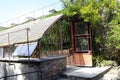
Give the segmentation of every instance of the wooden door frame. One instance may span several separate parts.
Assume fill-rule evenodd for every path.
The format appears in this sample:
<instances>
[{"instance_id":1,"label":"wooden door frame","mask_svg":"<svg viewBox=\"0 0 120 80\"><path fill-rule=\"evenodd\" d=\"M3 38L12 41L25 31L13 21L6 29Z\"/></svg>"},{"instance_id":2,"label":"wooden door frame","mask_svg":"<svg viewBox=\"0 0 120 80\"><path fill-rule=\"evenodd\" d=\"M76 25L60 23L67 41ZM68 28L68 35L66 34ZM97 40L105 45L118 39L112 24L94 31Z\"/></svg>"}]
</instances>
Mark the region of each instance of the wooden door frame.
<instances>
[{"instance_id":1,"label":"wooden door frame","mask_svg":"<svg viewBox=\"0 0 120 80\"><path fill-rule=\"evenodd\" d=\"M90 23L88 22L84 22L80 20L81 21L76 20L78 21L72 21L71 24L71 34L72 42L72 46L73 54L75 52L76 54L75 50L76 46L75 48L75 23L80 22L82 22L86 24L87 26L88 36L89 34L88 43L88 51L91 51L92 53L92 45L91 32ZM84 36L87 37L84 35L80 37L84 37ZM80 53L82 52L77 52ZM79 37L81 36L77 36ZM83 51L82 53L84 53ZM86 53L86 52L85 51L85 53Z\"/></svg>"},{"instance_id":2,"label":"wooden door frame","mask_svg":"<svg viewBox=\"0 0 120 80\"><path fill-rule=\"evenodd\" d=\"M77 62L73 60L76 60L76 57L74 56L79 55L80 56L81 55L85 56L86 55L90 56L90 60L92 61L92 57L91 59L92 55L92 44L91 31L90 23L88 22L84 22L84 21L80 19L80 20L71 21L71 33L72 47L72 55L73 59L72 63L73 61L73 65L76 65L74 62ZM75 23L77 23L78 22L82 22L86 24L87 28L88 36L89 34L88 41L88 51L86 52L76 52L75 49L76 51L75 47L76 49L75 41L75 37L76 39L75 34ZM90 62L91 66L92 64L91 63L93 62ZM83 36L84 38L84 35ZM78 37L79 37L79 36L78 35Z\"/></svg>"}]
</instances>

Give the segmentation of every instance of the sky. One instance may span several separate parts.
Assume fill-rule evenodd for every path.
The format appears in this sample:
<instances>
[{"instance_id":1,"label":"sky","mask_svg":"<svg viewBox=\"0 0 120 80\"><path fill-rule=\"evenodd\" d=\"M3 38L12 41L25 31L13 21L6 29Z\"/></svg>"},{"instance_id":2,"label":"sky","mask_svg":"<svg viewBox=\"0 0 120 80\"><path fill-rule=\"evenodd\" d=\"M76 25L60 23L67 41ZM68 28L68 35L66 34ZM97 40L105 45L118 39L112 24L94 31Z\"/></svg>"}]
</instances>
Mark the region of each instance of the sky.
<instances>
[{"instance_id":1,"label":"sky","mask_svg":"<svg viewBox=\"0 0 120 80\"><path fill-rule=\"evenodd\" d=\"M0 23L3 22L4 22L11 19L16 17L30 12L41 8L43 7L54 3L61 4L60 0L0 0ZM58 6L53 6L56 7Z\"/></svg>"}]
</instances>

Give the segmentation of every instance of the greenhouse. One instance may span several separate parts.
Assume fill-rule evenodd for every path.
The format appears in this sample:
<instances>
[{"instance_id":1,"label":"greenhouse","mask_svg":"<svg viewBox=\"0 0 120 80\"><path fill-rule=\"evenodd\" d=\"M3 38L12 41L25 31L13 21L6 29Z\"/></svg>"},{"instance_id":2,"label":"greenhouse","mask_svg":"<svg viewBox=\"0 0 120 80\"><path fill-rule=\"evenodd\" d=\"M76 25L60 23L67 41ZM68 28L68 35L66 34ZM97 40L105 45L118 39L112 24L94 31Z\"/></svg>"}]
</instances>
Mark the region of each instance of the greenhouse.
<instances>
[{"instance_id":1,"label":"greenhouse","mask_svg":"<svg viewBox=\"0 0 120 80\"><path fill-rule=\"evenodd\" d=\"M62 20L63 15L61 14L59 15L58 15L42 19L43 20L38 20L26 23L27 24L20 25L10 29L0 32L0 48L1 46L0 53L0 57L3 58L9 58L9 60L13 58L19 57L20 58L38 58L42 57L55 56L62 55L63 52L63 48L62 43L63 45L62 38ZM64 50L66 53L67 51L66 49L66 51Z\"/></svg>"},{"instance_id":2,"label":"greenhouse","mask_svg":"<svg viewBox=\"0 0 120 80\"><path fill-rule=\"evenodd\" d=\"M39 58L37 59L44 58L59 56L66 56L67 58L67 63L68 65L83 66L92 66L92 51L91 30L89 22L84 22L84 19L80 18L79 19L75 19L68 21L64 18L66 17L61 14L53 16L44 18L45 19L40 19L17 26L13 28L11 28L2 32L0 32L0 48L1 46L0 53L0 57L3 59L8 59L9 63L11 60L12 59L27 59L29 60L35 58Z\"/></svg>"}]
</instances>

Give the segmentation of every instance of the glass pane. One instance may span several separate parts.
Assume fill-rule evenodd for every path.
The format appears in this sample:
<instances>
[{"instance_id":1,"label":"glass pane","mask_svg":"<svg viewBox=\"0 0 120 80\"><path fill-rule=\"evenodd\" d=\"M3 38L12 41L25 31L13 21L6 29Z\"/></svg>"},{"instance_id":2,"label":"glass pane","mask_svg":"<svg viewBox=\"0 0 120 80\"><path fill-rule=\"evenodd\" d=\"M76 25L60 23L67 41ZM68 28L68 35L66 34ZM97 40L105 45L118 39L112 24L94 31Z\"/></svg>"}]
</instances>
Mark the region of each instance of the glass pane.
<instances>
[{"instance_id":1,"label":"glass pane","mask_svg":"<svg viewBox=\"0 0 120 80\"><path fill-rule=\"evenodd\" d=\"M78 22L76 23L75 24L75 35L88 34L88 30L86 24L82 22Z\"/></svg>"},{"instance_id":2,"label":"glass pane","mask_svg":"<svg viewBox=\"0 0 120 80\"><path fill-rule=\"evenodd\" d=\"M29 47L29 55L28 54L28 47L26 53L23 55L26 56L31 56L37 45L35 42L34 44L30 44Z\"/></svg>"},{"instance_id":3,"label":"glass pane","mask_svg":"<svg viewBox=\"0 0 120 80\"><path fill-rule=\"evenodd\" d=\"M17 47L12 55L15 56L17 56L19 53L23 46L24 45L19 44L19 46Z\"/></svg>"},{"instance_id":4,"label":"glass pane","mask_svg":"<svg viewBox=\"0 0 120 80\"><path fill-rule=\"evenodd\" d=\"M0 48L0 57L2 57L3 53L3 48Z\"/></svg>"},{"instance_id":5,"label":"glass pane","mask_svg":"<svg viewBox=\"0 0 120 80\"><path fill-rule=\"evenodd\" d=\"M28 47L25 43L20 51L19 50L18 56L24 56L24 55L27 51L27 49Z\"/></svg>"},{"instance_id":6,"label":"glass pane","mask_svg":"<svg viewBox=\"0 0 120 80\"><path fill-rule=\"evenodd\" d=\"M29 43L29 55L28 54L28 45L26 44L19 44L16 49L12 55L14 56L31 56L37 45L37 42L33 42L35 43Z\"/></svg>"},{"instance_id":7,"label":"glass pane","mask_svg":"<svg viewBox=\"0 0 120 80\"><path fill-rule=\"evenodd\" d=\"M74 50L79 51L88 51L89 50L88 47L88 39L86 38L82 38L78 37L77 36L75 45L76 49Z\"/></svg>"}]
</instances>

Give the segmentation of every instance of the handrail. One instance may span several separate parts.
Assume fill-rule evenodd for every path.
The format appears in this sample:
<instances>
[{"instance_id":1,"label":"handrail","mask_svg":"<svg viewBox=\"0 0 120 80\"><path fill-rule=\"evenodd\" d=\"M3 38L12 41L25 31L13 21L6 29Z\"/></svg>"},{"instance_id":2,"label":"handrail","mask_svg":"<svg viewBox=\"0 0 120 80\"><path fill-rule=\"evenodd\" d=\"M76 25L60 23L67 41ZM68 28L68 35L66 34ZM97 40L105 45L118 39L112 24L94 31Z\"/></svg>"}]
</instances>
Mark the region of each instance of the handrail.
<instances>
[{"instance_id":1,"label":"handrail","mask_svg":"<svg viewBox=\"0 0 120 80\"><path fill-rule=\"evenodd\" d=\"M28 21L27 17L32 17L36 19L40 17L43 17L51 13L49 13L49 10L54 9L55 9L59 11L57 8L59 8L61 10L60 8L62 8L59 2L57 2L52 4L51 4L38 9L27 13L14 18L10 19L6 21L0 22L0 26L3 27L9 27L13 25L11 24L18 24L16 25L21 24L27 21Z\"/></svg>"}]
</instances>

